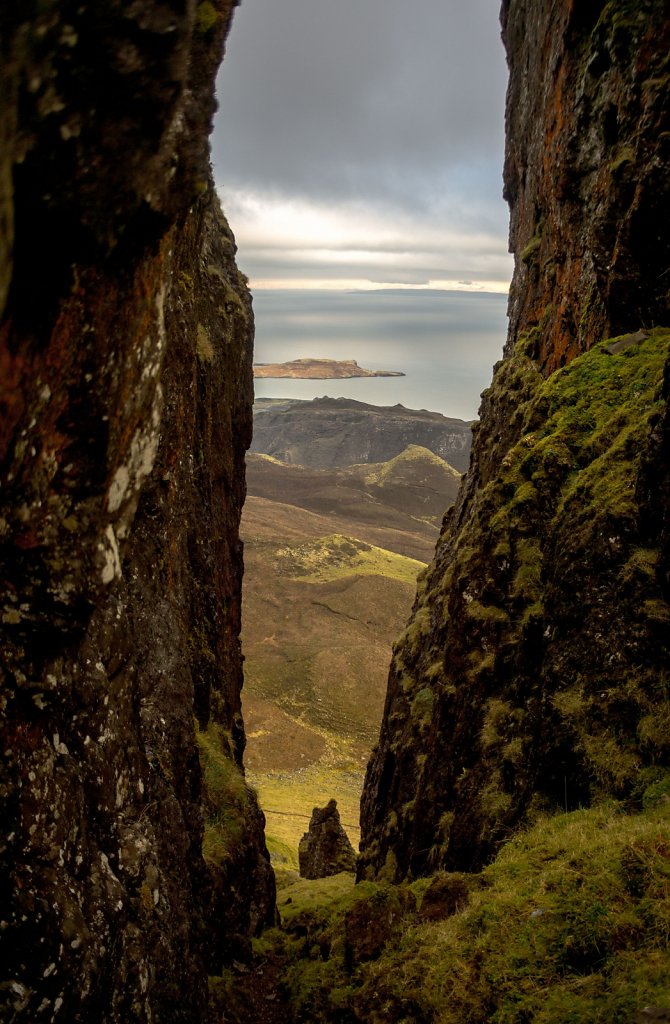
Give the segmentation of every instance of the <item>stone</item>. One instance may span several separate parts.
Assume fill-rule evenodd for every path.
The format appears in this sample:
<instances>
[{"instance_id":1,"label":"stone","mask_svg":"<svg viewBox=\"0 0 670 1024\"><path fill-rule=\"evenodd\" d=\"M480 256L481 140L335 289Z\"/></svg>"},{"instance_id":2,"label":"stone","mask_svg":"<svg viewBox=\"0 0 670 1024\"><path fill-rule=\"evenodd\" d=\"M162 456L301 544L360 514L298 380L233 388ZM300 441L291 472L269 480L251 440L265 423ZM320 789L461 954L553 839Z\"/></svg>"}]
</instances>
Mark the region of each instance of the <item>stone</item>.
<instances>
[{"instance_id":1,"label":"stone","mask_svg":"<svg viewBox=\"0 0 670 1024\"><path fill-rule=\"evenodd\" d=\"M323 878L345 871L355 870L356 855L347 835L342 826L336 800L331 799L324 808L314 808L308 830L299 843L299 862L300 876L309 879Z\"/></svg>"},{"instance_id":2,"label":"stone","mask_svg":"<svg viewBox=\"0 0 670 1024\"><path fill-rule=\"evenodd\" d=\"M47 1020L202 1024L207 1015L207 978L274 913L274 882L264 844L262 815L250 793L236 853L242 868L235 879L202 857L202 779L194 728L212 722L235 738L228 756L240 766L245 737L238 724L242 668L239 638L242 554L238 528L244 493L244 453L251 439L253 317L247 287L234 262L234 241L218 204L209 169L208 135L215 104L214 82L234 4L223 0L208 23L196 17L196 4L139 0L127 5L42 4L3 11L0 38L0 593L0 681L2 780L0 1018L18 1023ZM207 335L207 360L199 352L200 325Z\"/></svg>"}]
</instances>

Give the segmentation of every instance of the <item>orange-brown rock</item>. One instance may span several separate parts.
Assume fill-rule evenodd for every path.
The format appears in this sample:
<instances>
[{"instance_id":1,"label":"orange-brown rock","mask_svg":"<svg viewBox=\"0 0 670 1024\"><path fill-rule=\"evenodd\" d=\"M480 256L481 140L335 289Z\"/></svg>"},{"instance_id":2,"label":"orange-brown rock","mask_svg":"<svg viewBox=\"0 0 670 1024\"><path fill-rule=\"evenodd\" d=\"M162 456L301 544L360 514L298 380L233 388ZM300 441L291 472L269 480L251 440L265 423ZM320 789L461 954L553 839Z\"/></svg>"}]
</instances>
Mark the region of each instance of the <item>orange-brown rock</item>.
<instances>
[{"instance_id":1,"label":"orange-brown rock","mask_svg":"<svg viewBox=\"0 0 670 1024\"><path fill-rule=\"evenodd\" d=\"M209 174L207 137L214 107L213 84L233 4L140 0L131 4L44 3L12 6L2 12L0 114L0 471L2 779L0 1018L11 1021L201 1022L206 1016L206 978L273 909L273 883L262 840L262 817L254 804L239 833L236 888L206 867L202 854L201 776L193 724L212 720L231 733L241 760L239 615L242 562L238 526L244 491L243 456L251 437L252 319L248 292L235 266L233 239L219 208Z\"/></svg>"},{"instance_id":2,"label":"orange-brown rock","mask_svg":"<svg viewBox=\"0 0 670 1024\"><path fill-rule=\"evenodd\" d=\"M667 217L666 167L670 161L670 136L668 132L668 52L670 48L670 24L664 4L648 0L636 4L613 0L582 4L573 0L533 8L532 17L526 2L505 0L502 11L503 35L510 67L506 125L505 195L511 207L510 246L516 257L510 304L510 340L535 329L534 354L544 373L552 372L601 339L667 321L670 256L670 241L663 227Z\"/></svg>"}]
</instances>

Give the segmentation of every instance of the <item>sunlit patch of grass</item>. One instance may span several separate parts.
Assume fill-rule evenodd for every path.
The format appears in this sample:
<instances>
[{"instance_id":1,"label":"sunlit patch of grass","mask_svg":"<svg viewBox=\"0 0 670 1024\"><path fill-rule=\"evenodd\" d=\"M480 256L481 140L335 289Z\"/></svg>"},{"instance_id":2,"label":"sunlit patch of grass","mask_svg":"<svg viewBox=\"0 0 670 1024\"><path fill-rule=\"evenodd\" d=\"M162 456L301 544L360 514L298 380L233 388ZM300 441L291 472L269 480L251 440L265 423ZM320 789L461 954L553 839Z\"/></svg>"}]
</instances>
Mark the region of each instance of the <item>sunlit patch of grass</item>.
<instances>
[{"instance_id":1,"label":"sunlit patch of grass","mask_svg":"<svg viewBox=\"0 0 670 1024\"><path fill-rule=\"evenodd\" d=\"M417 463L437 467L460 482L461 474L448 463L430 450L422 446L411 444L395 457L383 463L365 465L365 484L381 486L405 477L408 469L413 470Z\"/></svg>"},{"instance_id":2,"label":"sunlit patch of grass","mask_svg":"<svg viewBox=\"0 0 670 1024\"><path fill-rule=\"evenodd\" d=\"M280 571L295 579L308 583L324 583L355 575L378 575L408 583L415 583L418 573L425 567L424 563L350 537L335 534L295 547L286 547L278 549L275 556Z\"/></svg>"},{"instance_id":3,"label":"sunlit patch of grass","mask_svg":"<svg viewBox=\"0 0 670 1024\"><path fill-rule=\"evenodd\" d=\"M357 849L360 836L359 823L360 801L364 776L362 765L347 759L346 744L331 736L327 754L318 762L305 769L282 772L249 772L247 777L257 792L261 807L266 817L266 836L273 863L279 866L298 869L298 843L307 829L314 806L324 807L331 798L336 799L341 820L353 846Z\"/></svg>"}]
</instances>

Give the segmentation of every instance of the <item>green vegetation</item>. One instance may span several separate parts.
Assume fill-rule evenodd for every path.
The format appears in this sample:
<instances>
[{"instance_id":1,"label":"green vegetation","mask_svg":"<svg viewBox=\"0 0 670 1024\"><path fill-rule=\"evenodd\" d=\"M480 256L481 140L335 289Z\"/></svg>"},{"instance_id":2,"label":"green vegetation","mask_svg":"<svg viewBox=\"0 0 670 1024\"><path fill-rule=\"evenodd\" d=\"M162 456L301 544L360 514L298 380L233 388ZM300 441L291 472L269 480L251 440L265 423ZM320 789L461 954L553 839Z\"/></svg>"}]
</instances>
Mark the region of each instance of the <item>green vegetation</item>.
<instances>
[{"instance_id":1,"label":"green vegetation","mask_svg":"<svg viewBox=\"0 0 670 1024\"><path fill-rule=\"evenodd\" d=\"M217 11L214 5L208 0L203 0L198 5L196 9L195 24L198 33L205 34L212 30L217 25L222 15Z\"/></svg>"},{"instance_id":2,"label":"green vegetation","mask_svg":"<svg viewBox=\"0 0 670 1024\"><path fill-rule=\"evenodd\" d=\"M522 262L529 264L536 258L541 245L541 235L535 234L521 252L520 257Z\"/></svg>"},{"instance_id":3,"label":"green vegetation","mask_svg":"<svg viewBox=\"0 0 670 1024\"><path fill-rule=\"evenodd\" d=\"M298 870L298 843L307 829L314 806L323 806L331 796L335 794L342 823L354 848L358 848L360 832L358 827L363 776L361 766L355 763L350 751L347 756L346 743L337 744L337 738L333 736L327 752L317 763L307 768L284 772L249 772L249 780L256 790L266 817L266 831L267 843L275 869Z\"/></svg>"},{"instance_id":4,"label":"green vegetation","mask_svg":"<svg viewBox=\"0 0 670 1024\"><path fill-rule=\"evenodd\" d=\"M215 354L214 348L211 339L207 330L202 323L198 323L197 327L196 344L196 348L198 359L204 363L210 363L214 360Z\"/></svg>"},{"instance_id":5,"label":"green vegetation","mask_svg":"<svg viewBox=\"0 0 670 1024\"><path fill-rule=\"evenodd\" d=\"M297 870L298 845L314 808L334 797L353 846L357 848L360 798L369 750L378 735L393 641L406 623L416 588L417 575L432 554L443 511L452 502L461 476L439 457L419 446L411 446L387 463L317 470L286 464L268 455L252 454L248 462L249 493L242 524L245 552L243 646L245 657L244 715L248 741L245 756L246 769L265 814L268 846L275 870ZM413 707L416 720L428 723L433 696L428 688Z\"/></svg>"},{"instance_id":6,"label":"green vegetation","mask_svg":"<svg viewBox=\"0 0 670 1024\"><path fill-rule=\"evenodd\" d=\"M401 453L384 463L372 464L361 467L366 485L381 485L393 483L406 477L413 481L415 486L417 482L415 472L418 465L425 475L427 467L433 466L441 472L452 476L454 480L460 482L461 474L437 455L425 447L410 444Z\"/></svg>"},{"instance_id":7,"label":"green vegetation","mask_svg":"<svg viewBox=\"0 0 670 1024\"><path fill-rule=\"evenodd\" d=\"M205 729L196 732L204 783L205 831L203 841L203 852L206 860L218 867L222 867L239 852L243 837L247 835L246 820L254 812L252 795L240 770L234 762L230 737L221 727L212 723Z\"/></svg>"},{"instance_id":8,"label":"green vegetation","mask_svg":"<svg viewBox=\"0 0 670 1024\"><path fill-rule=\"evenodd\" d=\"M323 583L354 575L379 575L407 583L415 584L417 575L424 567L424 563L349 537L335 534L295 547L280 548L275 554L280 570L306 583Z\"/></svg>"},{"instance_id":9,"label":"green vegetation","mask_svg":"<svg viewBox=\"0 0 670 1024\"><path fill-rule=\"evenodd\" d=\"M617 803L543 819L505 845L494 862L479 875L443 874L401 886L364 882L354 887L352 876L342 875L316 882L280 880L278 903L284 928L267 931L255 944L257 960L279 962L287 1000L285 1020L318 1024L529 1024L629 1024L645 1005L669 1006L670 949L670 775L650 786L649 810L629 816Z\"/></svg>"}]
</instances>

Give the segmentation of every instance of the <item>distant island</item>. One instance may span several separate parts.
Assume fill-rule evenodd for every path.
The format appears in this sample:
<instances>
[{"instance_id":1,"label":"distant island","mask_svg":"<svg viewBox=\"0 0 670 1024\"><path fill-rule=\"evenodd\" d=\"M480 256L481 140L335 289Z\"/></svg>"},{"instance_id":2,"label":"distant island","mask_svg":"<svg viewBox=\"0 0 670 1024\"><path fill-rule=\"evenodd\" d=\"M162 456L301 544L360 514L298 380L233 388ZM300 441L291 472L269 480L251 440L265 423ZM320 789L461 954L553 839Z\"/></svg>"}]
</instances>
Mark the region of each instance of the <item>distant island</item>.
<instances>
[{"instance_id":1,"label":"distant island","mask_svg":"<svg viewBox=\"0 0 670 1024\"><path fill-rule=\"evenodd\" d=\"M254 364L253 369L254 377L261 378L327 379L338 379L368 377L398 377L405 376L404 372L379 370L373 371L360 367L355 360L345 360L302 358L283 363L264 363Z\"/></svg>"}]
</instances>

